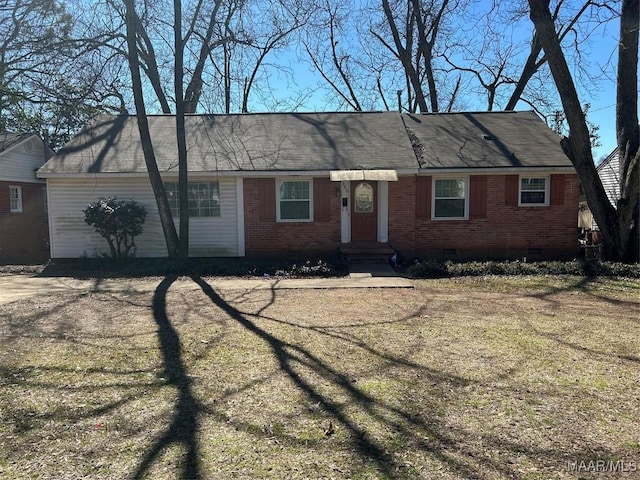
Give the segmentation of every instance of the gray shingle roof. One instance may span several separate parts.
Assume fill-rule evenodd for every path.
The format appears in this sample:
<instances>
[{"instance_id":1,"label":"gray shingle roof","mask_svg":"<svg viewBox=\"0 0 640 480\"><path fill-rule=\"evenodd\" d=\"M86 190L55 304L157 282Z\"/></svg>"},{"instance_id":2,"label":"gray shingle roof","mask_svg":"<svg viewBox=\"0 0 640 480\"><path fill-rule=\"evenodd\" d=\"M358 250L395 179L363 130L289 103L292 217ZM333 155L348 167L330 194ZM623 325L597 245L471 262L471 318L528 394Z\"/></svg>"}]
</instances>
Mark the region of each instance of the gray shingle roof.
<instances>
[{"instance_id":1,"label":"gray shingle roof","mask_svg":"<svg viewBox=\"0 0 640 480\"><path fill-rule=\"evenodd\" d=\"M189 159L189 171L194 172L257 171L319 171L361 169L389 169L417 171L419 166L424 169L451 169L523 167L569 167L571 163L561 150L559 139L534 112L499 112L432 114L399 114L395 112L345 112L341 113L280 113L217 115L190 115L185 118ZM135 116L116 116L102 115L97 117L40 169L40 174L145 173L146 169ZM175 117L171 115L148 116L158 166L161 172L177 172L177 151L175 137Z\"/></svg>"},{"instance_id":2,"label":"gray shingle roof","mask_svg":"<svg viewBox=\"0 0 640 480\"><path fill-rule=\"evenodd\" d=\"M403 118L412 139L421 167L427 169L475 168L544 167L568 167L572 165L560 146L560 139L533 111L515 112L503 112L492 112L432 114L403 114Z\"/></svg>"},{"instance_id":3,"label":"gray shingle roof","mask_svg":"<svg viewBox=\"0 0 640 480\"><path fill-rule=\"evenodd\" d=\"M189 171L196 172L235 171L318 171L381 167L398 169L417 168L417 162L398 113L392 112L348 113L293 113L214 115L190 115L185 118L189 159ZM71 173L146 172L135 116L99 116L43 167L39 173ZM177 171L177 151L175 137L175 117L170 115L148 116L152 140L160 171Z\"/></svg>"}]
</instances>

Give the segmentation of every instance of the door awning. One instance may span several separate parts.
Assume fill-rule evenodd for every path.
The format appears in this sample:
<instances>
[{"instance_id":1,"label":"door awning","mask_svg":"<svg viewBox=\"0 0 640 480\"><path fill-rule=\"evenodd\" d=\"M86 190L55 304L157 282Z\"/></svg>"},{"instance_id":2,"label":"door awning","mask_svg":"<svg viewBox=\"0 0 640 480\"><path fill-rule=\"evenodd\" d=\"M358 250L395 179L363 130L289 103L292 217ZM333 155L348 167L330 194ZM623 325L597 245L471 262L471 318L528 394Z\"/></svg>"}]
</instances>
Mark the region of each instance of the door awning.
<instances>
[{"instance_id":1,"label":"door awning","mask_svg":"<svg viewBox=\"0 0 640 480\"><path fill-rule=\"evenodd\" d=\"M387 181L397 181L398 178L396 170L371 170L361 169L359 170L344 170L330 171L330 180L333 181L358 180Z\"/></svg>"}]
</instances>

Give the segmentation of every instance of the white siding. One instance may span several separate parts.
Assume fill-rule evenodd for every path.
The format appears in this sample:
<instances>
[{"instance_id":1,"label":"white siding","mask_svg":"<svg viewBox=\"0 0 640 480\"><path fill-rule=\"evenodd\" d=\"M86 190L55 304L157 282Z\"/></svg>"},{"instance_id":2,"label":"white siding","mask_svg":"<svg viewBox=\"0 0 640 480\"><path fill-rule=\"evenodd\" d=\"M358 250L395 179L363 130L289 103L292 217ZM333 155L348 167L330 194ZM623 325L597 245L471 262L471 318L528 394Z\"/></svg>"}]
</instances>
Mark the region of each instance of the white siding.
<instances>
[{"instance_id":1,"label":"white siding","mask_svg":"<svg viewBox=\"0 0 640 480\"><path fill-rule=\"evenodd\" d=\"M43 181L36 178L35 171L45 163L44 152L44 144L36 137L31 138L15 145L0 154L0 180L9 181L31 183L43 183Z\"/></svg>"},{"instance_id":2,"label":"white siding","mask_svg":"<svg viewBox=\"0 0 640 480\"><path fill-rule=\"evenodd\" d=\"M611 204L615 207L617 206L617 202L620 197L620 179L618 157L616 154L614 157L599 167L598 172L603 186Z\"/></svg>"},{"instance_id":3,"label":"white siding","mask_svg":"<svg viewBox=\"0 0 640 480\"><path fill-rule=\"evenodd\" d=\"M234 178L219 178L221 208L221 217L202 217L190 218L189 225L189 257L221 257L238 256L238 230L236 182ZM176 228L179 229L179 219L175 219ZM205 181L209 179L199 177L197 181Z\"/></svg>"},{"instance_id":4,"label":"white siding","mask_svg":"<svg viewBox=\"0 0 640 480\"><path fill-rule=\"evenodd\" d=\"M87 205L101 197L116 196L121 199L132 199L145 206L148 212L142 235L136 237L137 257L165 257L167 253L154 196L148 178L101 178L90 176L83 179L53 178L47 179L49 202L51 258L75 258L83 256L98 256L109 251L105 240L88 225L84 221L83 211ZM213 218L190 218L190 256L238 256L238 228L236 182L234 178L208 179L199 177L199 181L216 180L220 181L221 205L221 216Z\"/></svg>"}]
</instances>

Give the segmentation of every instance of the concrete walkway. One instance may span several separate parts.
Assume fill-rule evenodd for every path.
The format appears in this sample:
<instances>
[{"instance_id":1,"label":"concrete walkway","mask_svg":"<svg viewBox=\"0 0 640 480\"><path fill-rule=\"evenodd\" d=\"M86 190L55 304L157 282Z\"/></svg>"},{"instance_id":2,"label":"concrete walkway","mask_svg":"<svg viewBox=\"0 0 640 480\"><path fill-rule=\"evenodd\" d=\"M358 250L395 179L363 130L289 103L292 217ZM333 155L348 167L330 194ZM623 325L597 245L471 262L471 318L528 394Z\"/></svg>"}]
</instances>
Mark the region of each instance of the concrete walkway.
<instances>
[{"instance_id":1,"label":"concrete walkway","mask_svg":"<svg viewBox=\"0 0 640 480\"><path fill-rule=\"evenodd\" d=\"M9 274L0 276L0 305L20 299L49 294L73 292L128 292L137 293L154 291L162 279L161 277L152 278L102 279L76 279L68 277L49 277L30 274ZM219 290L294 289L383 288L413 288L412 282L402 277L378 275L374 272L354 272L347 277L329 278L281 279L276 277L258 278L227 278L209 277L205 278L212 287ZM191 289L196 290L201 288L188 277L179 277L170 288Z\"/></svg>"}]
</instances>

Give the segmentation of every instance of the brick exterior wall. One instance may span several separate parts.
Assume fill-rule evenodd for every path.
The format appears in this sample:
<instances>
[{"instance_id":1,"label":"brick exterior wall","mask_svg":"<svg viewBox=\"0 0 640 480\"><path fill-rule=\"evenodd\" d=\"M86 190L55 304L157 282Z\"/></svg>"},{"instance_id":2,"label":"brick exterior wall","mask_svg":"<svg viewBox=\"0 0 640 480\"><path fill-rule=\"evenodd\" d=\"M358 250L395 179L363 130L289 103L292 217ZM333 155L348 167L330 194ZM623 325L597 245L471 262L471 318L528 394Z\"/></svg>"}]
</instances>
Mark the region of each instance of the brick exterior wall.
<instances>
[{"instance_id":1,"label":"brick exterior wall","mask_svg":"<svg viewBox=\"0 0 640 480\"><path fill-rule=\"evenodd\" d=\"M486 212L482 218L471 218L467 220L433 220L416 215L416 191L417 177L405 177L396 182L390 183L389 194L389 237L391 245L408 257L466 259L519 259L526 257L531 260L548 259L566 259L575 258L577 251L576 237L577 229L578 180L576 175L556 175L553 181L562 182L550 207L525 207L507 204L505 200L505 185L507 180L505 175L491 175L486 177Z\"/></svg>"},{"instance_id":2,"label":"brick exterior wall","mask_svg":"<svg viewBox=\"0 0 640 480\"><path fill-rule=\"evenodd\" d=\"M471 214L469 220L431 220L431 195L430 178L402 177L396 182L389 182L389 244L407 257L465 259L521 259L526 256L530 260L575 258L577 251L577 210L579 189L577 175L552 175L551 205L541 207L523 207L508 201L506 192L508 181L508 175L489 175L473 183L476 189L481 189L481 195L470 194L469 202L484 202L482 206L470 205ZM323 193L329 197L328 218L308 223L279 223L275 221L275 178L244 179L246 256L271 256L333 254L338 251L340 244L340 199L334 194L335 184ZM428 205L419 205L426 195Z\"/></svg>"},{"instance_id":3,"label":"brick exterior wall","mask_svg":"<svg viewBox=\"0 0 640 480\"><path fill-rule=\"evenodd\" d=\"M49 259L49 250L48 246L49 238L47 218L44 208L45 204L43 199L45 185L41 183L2 182L0 184L0 263L5 264L16 263L39 263ZM9 185L20 186L22 191L22 212L10 213L9 190Z\"/></svg>"},{"instance_id":4,"label":"brick exterior wall","mask_svg":"<svg viewBox=\"0 0 640 480\"><path fill-rule=\"evenodd\" d=\"M416 237L416 176L410 177L399 177L397 181L389 182L389 198L388 202L389 206L389 223L388 232L389 244L396 250L400 252L408 259L416 255L415 239Z\"/></svg>"},{"instance_id":5,"label":"brick exterior wall","mask_svg":"<svg viewBox=\"0 0 640 480\"><path fill-rule=\"evenodd\" d=\"M323 192L324 200L328 200L328 215L322 215L320 221L308 222L277 222L275 215L276 202L275 191L276 178L245 178L243 182L244 186L245 252L247 257L270 257L328 255L337 255L340 244L340 198L334 194L336 185L328 183L328 178L314 179L314 190L316 190L316 183L322 182L327 186ZM318 213L319 202L323 200L316 194L314 198L314 213Z\"/></svg>"}]
</instances>

